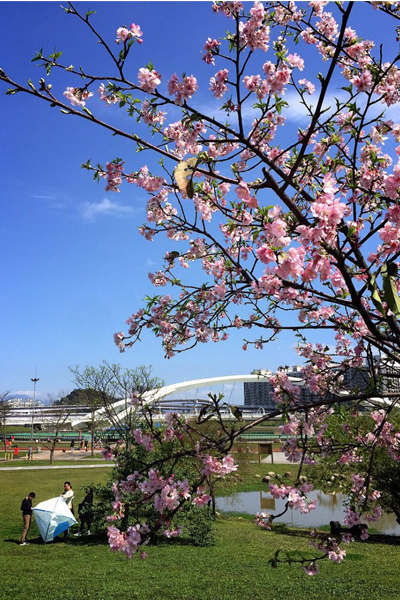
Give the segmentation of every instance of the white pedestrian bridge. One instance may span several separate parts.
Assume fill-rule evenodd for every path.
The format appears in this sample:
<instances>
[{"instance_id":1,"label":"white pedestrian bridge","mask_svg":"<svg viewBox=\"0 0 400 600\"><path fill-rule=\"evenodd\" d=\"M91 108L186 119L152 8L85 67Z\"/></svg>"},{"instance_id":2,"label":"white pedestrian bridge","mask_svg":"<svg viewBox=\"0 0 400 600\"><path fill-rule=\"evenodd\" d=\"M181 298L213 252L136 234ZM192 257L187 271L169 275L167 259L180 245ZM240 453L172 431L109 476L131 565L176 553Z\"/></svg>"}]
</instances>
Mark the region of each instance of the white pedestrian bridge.
<instances>
[{"instance_id":1,"label":"white pedestrian bridge","mask_svg":"<svg viewBox=\"0 0 400 600\"><path fill-rule=\"evenodd\" d=\"M204 405L211 404L211 400L201 400L188 402L184 400L167 400L171 395L192 390L219 385L242 383L248 382L251 383L268 382L270 374L248 374L244 375L223 376L186 381L164 386L163 387L145 392L142 397L143 406L154 404L160 419L164 419L164 413L173 411L182 413L186 416L196 416ZM122 399L112 404L112 410L118 416L118 420L123 420L126 415L132 410L132 406L127 399ZM252 419L268 412L268 407L247 407L251 410L246 410L246 407L240 407L245 409L243 415L243 419ZM81 415L72 421L71 424L74 429L78 429L93 418L90 412L86 415ZM107 419L105 407L94 412L97 419ZM299 378L289 377L290 381L295 385L303 385L304 381ZM232 418L232 414L228 408L224 408L222 414L227 417ZM269 410L273 410L271 406Z\"/></svg>"},{"instance_id":2,"label":"white pedestrian bridge","mask_svg":"<svg viewBox=\"0 0 400 600\"><path fill-rule=\"evenodd\" d=\"M269 382L270 372L257 374L233 375L186 381L168 385L145 392L142 398L144 405L153 405L158 420L163 420L167 412L178 412L189 418L196 417L204 406L212 404L210 399L174 399L173 396L183 392L216 386L240 383L250 383ZM71 412L62 422L67 426L77 430L82 429L94 418L103 422L112 422L107 416L107 412L111 412L121 421L133 410L129 399L116 400L110 407L98 409L93 416L88 407L77 406L71 407ZM65 412L65 407L52 407L29 408L29 409L22 408L12 409L7 416L7 424L51 429L59 418L58 413ZM253 420L274 410L274 405L269 406L239 406L244 420ZM364 403L370 408L391 403L388 398L374 397ZM222 418L233 419L232 411L225 405L221 410ZM288 376L293 385L304 386L304 379ZM343 397L351 392L342 392ZM229 398L225 398L225 402L229 405Z\"/></svg>"}]
</instances>

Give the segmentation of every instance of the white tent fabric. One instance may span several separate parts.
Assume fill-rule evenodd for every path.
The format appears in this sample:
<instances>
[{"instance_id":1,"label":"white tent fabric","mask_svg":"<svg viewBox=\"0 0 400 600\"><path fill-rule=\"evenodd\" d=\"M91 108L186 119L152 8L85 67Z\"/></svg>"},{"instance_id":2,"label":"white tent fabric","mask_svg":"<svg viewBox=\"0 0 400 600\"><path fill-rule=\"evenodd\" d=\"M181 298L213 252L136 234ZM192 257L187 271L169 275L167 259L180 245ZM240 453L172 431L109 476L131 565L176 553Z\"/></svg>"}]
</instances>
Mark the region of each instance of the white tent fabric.
<instances>
[{"instance_id":1,"label":"white tent fabric","mask_svg":"<svg viewBox=\"0 0 400 600\"><path fill-rule=\"evenodd\" d=\"M44 543L51 541L58 535L66 530L77 522L74 516L61 496L47 500L38 504L33 510L40 533Z\"/></svg>"}]
</instances>

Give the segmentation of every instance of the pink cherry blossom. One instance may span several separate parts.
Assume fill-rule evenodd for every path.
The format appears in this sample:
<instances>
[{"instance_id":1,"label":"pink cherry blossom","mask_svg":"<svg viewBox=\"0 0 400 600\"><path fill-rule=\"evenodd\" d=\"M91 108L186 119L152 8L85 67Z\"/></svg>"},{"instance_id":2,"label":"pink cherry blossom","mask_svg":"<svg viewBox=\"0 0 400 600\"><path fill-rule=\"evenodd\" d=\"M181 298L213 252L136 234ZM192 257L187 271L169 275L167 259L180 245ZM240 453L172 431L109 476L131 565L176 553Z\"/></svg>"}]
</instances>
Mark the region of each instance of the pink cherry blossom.
<instances>
[{"instance_id":1,"label":"pink cherry blossom","mask_svg":"<svg viewBox=\"0 0 400 600\"><path fill-rule=\"evenodd\" d=\"M150 70L147 68L139 68L138 78L141 89L147 92L152 93L157 87L157 86L161 84L161 75L154 69Z\"/></svg>"}]
</instances>

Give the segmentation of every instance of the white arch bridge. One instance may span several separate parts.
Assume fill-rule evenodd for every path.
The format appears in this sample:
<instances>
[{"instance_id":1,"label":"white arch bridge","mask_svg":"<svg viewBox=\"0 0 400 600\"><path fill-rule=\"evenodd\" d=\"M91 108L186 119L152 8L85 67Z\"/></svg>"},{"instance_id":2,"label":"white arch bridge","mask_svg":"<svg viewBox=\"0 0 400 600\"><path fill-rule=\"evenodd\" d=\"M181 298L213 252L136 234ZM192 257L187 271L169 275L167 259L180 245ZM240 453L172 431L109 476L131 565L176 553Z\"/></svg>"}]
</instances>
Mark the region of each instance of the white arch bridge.
<instances>
[{"instance_id":1,"label":"white arch bridge","mask_svg":"<svg viewBox=\"0 0 400 600\"><path fill-rule=\"evenodd\" d=\"M142 395L142 401L144 405L155 404L159 412L160 420L165 412L182 412L187 416L197 416L202 407L211 402L207 400L201 400L188 402L184 400L167 400L167 397L178 393L197 389L203 387L209 387L217 385L232 384L241 383L268 382L270 374L248 374L246 375L222 376L212 378L200 379L182 382L164 386L160 388L147 391ZM102 419L107 420L107 411L104 407L91 414L81 415L71 422L72 428L77 429L81 428L85 424L92 420L93 416L100 420ZM123 420L133 408L125 398L112 404L112 408L119 420ZM250 407L250 410L243 409L243 419L252 419L267 412L266 408L261 406L258 408ZM303 386L304 382L302 378L289 377L290 381L295 385ZM228 418L232 418L232 414L228 408L224 409L221 413Z\"/></svg>"}]
</instances>

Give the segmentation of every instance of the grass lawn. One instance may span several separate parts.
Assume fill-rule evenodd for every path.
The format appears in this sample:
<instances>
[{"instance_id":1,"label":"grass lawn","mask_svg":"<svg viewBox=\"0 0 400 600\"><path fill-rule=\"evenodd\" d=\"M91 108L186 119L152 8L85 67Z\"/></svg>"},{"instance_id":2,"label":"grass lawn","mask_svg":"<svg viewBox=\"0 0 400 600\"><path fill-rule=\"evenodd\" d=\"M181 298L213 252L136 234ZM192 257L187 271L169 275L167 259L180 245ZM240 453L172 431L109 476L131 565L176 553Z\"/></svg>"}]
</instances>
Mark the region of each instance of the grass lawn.
<instances>
[{"instance_id":1,"label":"grass lawn","mask_svg":"<svg viewBox=\"0 0 400 600\"><path fill-rule=\"evenodd\" d=\"M149 548L147 560L128 560L124 555L111 553L105 540L100 537L72 538L69 543L55 542L44 545L39 543L38 530L34 522L30 532L30 546L20 547L16 542L20 536L22 520L19 508L22 498L30 491L37 492L36 503L61 493L64 480L71 480L76 496L75 506L84 497L80 487L90 482L105 481L109 469L83 469L71 471L68 467L64 470L48 471L18 471L0 472L0 541L1 573L0 598L18 600L63 600L67 598L95 600L251 600L285 600L292 597L297 600L332 599L353 600L386 600L398 598L400 583L400 541L355 543L348 547L348 556L341 566L328 561L322 561L320 576L308 577L299 567L282 565L273 570L266 562L279 547L292 552L310 552L307 531L281 529L280 533L263 531L255 526L251 519L237 518L219 518L216 527L216 543L214 547L200 548L191 546L184 540L163 541ZM235 489L260 489L260 479L254 475L263 475L270 470L278 471L278 466L251 464L242 469L243 482L236 482Z\"/></svg>"}]
</instances>

